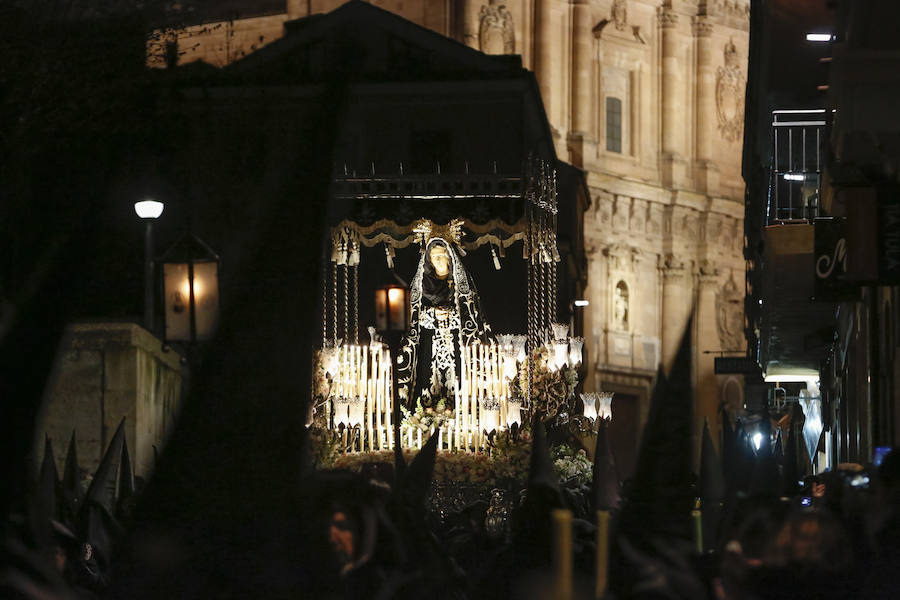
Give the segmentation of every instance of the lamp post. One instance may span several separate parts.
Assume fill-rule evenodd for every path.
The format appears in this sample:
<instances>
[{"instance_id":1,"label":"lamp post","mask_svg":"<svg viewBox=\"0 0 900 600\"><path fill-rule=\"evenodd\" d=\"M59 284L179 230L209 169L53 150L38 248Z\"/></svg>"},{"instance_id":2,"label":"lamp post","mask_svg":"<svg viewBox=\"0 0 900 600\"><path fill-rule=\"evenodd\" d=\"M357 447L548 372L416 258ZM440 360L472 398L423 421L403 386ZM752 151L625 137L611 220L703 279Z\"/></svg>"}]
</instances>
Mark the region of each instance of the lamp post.
<instances>
[{"instance_id":1,"label":"lamp post","mask_svg":"<svg viewBox=\"0 0 900 600\"><path fill-rule=\"evenodd\" d=\"M149 199L135 202L134 207L137 216L145 222L145 241L144 278L144 327L153 334L154 326L154 304L153 281L153 222L160 217L164 209L164 203Z\"/></svg>"}]
</instances>

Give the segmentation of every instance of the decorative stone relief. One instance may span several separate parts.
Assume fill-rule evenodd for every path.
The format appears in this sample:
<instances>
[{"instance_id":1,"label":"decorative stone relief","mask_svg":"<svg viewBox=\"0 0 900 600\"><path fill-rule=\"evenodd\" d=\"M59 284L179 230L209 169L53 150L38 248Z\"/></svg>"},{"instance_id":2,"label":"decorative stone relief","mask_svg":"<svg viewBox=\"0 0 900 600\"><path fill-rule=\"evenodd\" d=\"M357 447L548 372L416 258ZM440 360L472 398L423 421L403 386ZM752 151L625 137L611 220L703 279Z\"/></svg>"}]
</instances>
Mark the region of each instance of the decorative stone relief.
<instances>
[{"instance_id":1,"label":"decorative stone relief","mask_svg":"<svg viewBox=\"0 0 900 600\"><path fill-rule=\"evenodd\" d=\"M599 195L597 198L598 207L597 214L598 222L603 226L609 227L612 222L612 203L609 199Z\"/></svg>"},{"instance_id":2,"label":"decorative stone relief","mask_svg":"<svg viewBox=\"0 0 900 600\"><path fill-rule=\"evenodd\" d=\"M743 250L744 244L744 237L743 232L740 226L741 222L734 218L730 228L729 235L733 249L739 251Z\"/></svg>"},{"instance_id":3,"label":"decorative stone relief","mask_svg":"<svg viewBox=\"0 0 900 600\"><path fill-rule=\"evenodd\" d=\"M714 216L709 216L707 220L705 231L705 237L708 244L718 244L721 236L724 231L722 220L718 217Z\"/></svg>"},{"instance_id":4,"label":"decorative stone relief","mask_svg":"<svg viewBox=\"0 0 900 600\"><path fill-rule=\"evenodd\" d=\"M622 244L616 243L604 248L603 253L606 258L610 270L628 273L633 273L635 270L635 263L639 261L643 253L637 248Z\"/></svg>"},{"instance_id":5,"label":"decorative stone relief","mask_svg":"<svg viewBox=\"0 0 900 600\"><path fill-rule=\"evenodd\" d=\"M479 29L479 46L482 52L489 54L515 54L515 35L513 23L513 16L504 4L500 4L498 0L489 0L489 4L481 6Z\"/></svg>"},{"instance_id":6,"label":"decorative stone relief","mask_svg":"<svg viewBox=\"0 0 900 600\"><path fill-rule=\"evenodd\" d=\"M678 22L678 14L670 7L664 5L657 8L657 14L658 20L660 28L672 28L676 26Z\"/></svg>"},{"instance_id":7,"label":"decorative stone relief","mask_svg":"<svg viewBox=\"0 0 900 600\"><path fill-rule=\"evenodd\" d=\"M743 296L734 280L732 275L723 287L716 295L717 330L722 350L739 350L743 345L743 310L742 306Z\"/></svg>"},{"instance_id":8,"label":"decorative stone relief","mask_svg":"<svg viewBox=\"0 0 900 600\"><path fill-rule=\"evenodd\" d=\"M672 253L668 253L660 257L660 267L666 276L679 276L684 274L685 270L685 262L677 257Z\"/></svg>"},{"instance_id":9,"label":"decorative stone relief","mask_svg":"<svg viewBox=\"0 0 900 600\"><path fill-rule=\"evenodd\" d=\"M738 140L742 134L744 115L745 82L740 67L740 60L735 43L731 40L724 46L724 66L718 67L716 81L716 107L719 130L727 141L734 142Z\"/></svg>"},{"instance_id":10,"label":"decorative stone relief","mask_svg":"<svg viewBox=\"0 0 900 600\"><path fill-rule=\"evenodd\" d=\"M742 18L748 17L750 13L750 4L748 0L715 0L714 5L715 14L718 14Z\"/></svg>"},{"instance_id":11,"label":"decorative stone relief","mask_svg":"<svg viewBox=\"0 0 900 600\"><path fill-rule=\"evenodd\" d=\"M699 229L697 217L692 215L684 215L681 220L680 225L680 232L682 235L691 239L696 239L699 233Z\"/></svg>"},{"instance_id":12,"label":"decorative stone relief","mask_svg":"<svg viewBox=\"0 0 900 600\"><path fill-rule=\"evenodd\" d=\"M702 259L697 266L697 274L702 278L717 278L719 273L718 269L713 262L708 259Z\"/></svg>"},{"instance_id":13,"label":"decorative stone relief","mask_svg":"<svg viewBox=\"0 0 900 600\"><path fill-rule=\"evenodd\" d=\"M618 196L615 201L615 211L613 215L613 228L620 231L626 231L628 227L628 223L630 208L630 199L626 197Z\"/></svg>"},{"instance_id":14,"label":"decorative stone relief","mask_svg":"<svg viewBox=\"0 0 900 600\"><path fill-rule=\"evenodd\" d=\"M661 231L663 215L661 211L652 208L649 210L649 214L646 231L650 234L658 235Z\"/></svg>"},{"instance_id":15,"label":"decorative stone relief","mask_svg":"<svg viewBox=\"0 0 900 600\"><path fill-rule=\"evenodd\" d=\"M627 27L627 4L626 0L613 0L611 11L612 20L616 29L620 31L625 31Z\"/></svg>"},{"instance_id":16,"label":"decorative stone relief","mask_svg":"<svg viewBox=\"0 0 900 600\"><path fill-rule=\"evenodd\" d=\"M630 230L643 233L645 224L645 218L646 208L643 202L635 200L631 209L630 222Z\"/></svg>"},{"instance_id":17,"label":"decorative stone relief","mask_svg":"<svg viewBox=\"0 0 900 600\"><path fill-rule=\"evenodd\" d=\"M710 37L713 30L713 25L707 16L698 16L693 18L692 25L693 32L695 37Z\"/></svg>"}]
</instances>

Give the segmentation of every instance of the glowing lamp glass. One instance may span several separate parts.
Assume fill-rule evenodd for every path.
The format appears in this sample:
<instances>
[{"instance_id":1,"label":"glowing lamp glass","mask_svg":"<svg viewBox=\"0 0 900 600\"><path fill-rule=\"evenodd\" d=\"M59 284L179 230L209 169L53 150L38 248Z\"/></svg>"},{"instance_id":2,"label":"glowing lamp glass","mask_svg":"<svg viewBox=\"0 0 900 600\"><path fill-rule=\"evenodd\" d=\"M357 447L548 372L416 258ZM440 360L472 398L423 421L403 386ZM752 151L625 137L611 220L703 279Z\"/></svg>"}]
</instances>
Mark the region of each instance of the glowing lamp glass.
<instances>
[{"instance_id":1,"label":"glowing lamp glass","mask_svg":"<svg viewBox=\"0 0 900 600\"><path fill-rule=\"evenodd\" d=\"M134 208L137 215L142 219L156 219L160 217L164 209L164 205L162 202L151 200L145 200L134 203Z\"/></svg>"}]
</instances>

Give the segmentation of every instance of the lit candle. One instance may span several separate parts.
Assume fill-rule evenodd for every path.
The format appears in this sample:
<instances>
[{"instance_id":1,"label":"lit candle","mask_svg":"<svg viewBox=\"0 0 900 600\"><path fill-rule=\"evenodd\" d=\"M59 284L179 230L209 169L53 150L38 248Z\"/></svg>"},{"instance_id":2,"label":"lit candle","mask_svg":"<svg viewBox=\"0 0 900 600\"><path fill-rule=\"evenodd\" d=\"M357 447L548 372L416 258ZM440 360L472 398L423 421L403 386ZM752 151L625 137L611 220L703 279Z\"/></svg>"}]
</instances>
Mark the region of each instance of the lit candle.
<instances>
[{"instance_id":1,"label":"lit candle","mask_svg":"<svg viewBox=\"0 0 900 600\"><path fill-rule=\"evenodd\" d=\"M466 345L462 345L460 349L461 353L460 360L460 392L463 396L466 394L468 378L467 370L468 372L468 348Z\"/></svg>"},{"instance_id":2,"label":"lit candle","mask_svg":"<svg viewBox=\"0 0 900 600\"><path fill-rule=\"evenodd\" d=\"M422 431L421 429L417 429L417 448L421 450L422 444Z\"/></svg>"},{"instance_id":3,"label":"lit candle","mask_svg":"<svg viewBox=\"0 0 900 600\"><path fill-rule=\"evenodd\" d=\"M477 349L477 366L478 370L477 387L477 391L476 395L478 400L480 401L484 393L485 367L486 369L485 358L485 345L481 344L478 344Z\"/></svg>"},{"instance_id":4,"label":"lit candle","mask_svg":"<svg viewBox=\"0 0 900 600\"><path fill-rule=\"evenodd\" d=\"M609 511L598 510L597 513L597 531L596 574L595 599L603 599L606 595L608 584L608 557L609 521L610 515Z\"/></svg>"},{"instance_id":5,"label":"lit candle","mask_svg":"<svg viewBox=\"0 0 900 600\"><path fill-rule=\"evenodd\" d=\"M394 400L393 393L393 383L392 374L393 364L388 353L383 363L386 367L384 372L385 382L385 407L384 405L385 426L387 431L391 432L388 436L388 445L392 450L394 442L392 432L393 404Z\"/></svg>"},{"instance_id":6,"label":"lit candle","mask_svg":"<svg viewBox=\"0 0 900 600\"><path fill-rule=\"evenodd\" d=\"M362 386L363 394L368 397L368 383L369 379L368 372L368 346L362 346L361 349L362 353L361 368Z\"/></svg>"},{"instance_id":7,"label":"lit candle","mask_svg":"<svg viewBox=\"0 0 900 600\"><path fill-rule=\"evenodd\" d=\"M376 431L380 432L381 422L381 408L382 398L380 382L381 374L380 363L378 359L379 354L373 350L371 359L372 361L372 372L373 376L371 385L372 387L372 395L374 402L374 408L375 416L374 420ZM378 446L380 450L380 434L378 437Z\"/></svg>"},{"instance_id":8,"label":"lit candle","mask_svg":"<svg viewBox=\"0 0 900 600\"><path fill-rule=\"evenodd\" d=\"M354 346L355 371L357 384L356 395L360 397L364 395L363 378L362 348L358 345Z\"/></svg>"},{"instance_id":9,"label":"lit candle","mask_svg":"<svg viewBox=\"0 0 900 600\"><path fill-rule=\"evenodd\" d=\"M703 545L702 522L702 515L700 510L691 510L691 516L693 523L693 527L695 550L697 554L703 554Z\"/></svg>"},{"instance_id":10,"label":"lit candle","mask_svg":"<svg viewBox=\"0 0 900 600\"><path fill-rule=\"evenodd\" d=\"M501 394L501 389L502 377L500 369L500 356L499 349L496 344L492 345L493 361L494 392L494 398L500 398Z\"/></svg>"},{"instance_id":11,"label":"lit candle","mask_svg":"<svg viewBox=\"0 0 900 600\"><path fill-rule=\"evenodd\" d=\"M554 528L554 591L553 596L554 600L571 600L573 588L572 582L573 572L572 549L572 511L563 509L556 509L552 512Z\"/></svg>"},{"instance_id":12,"label":"lit candle","mask_svg":"<svg viewBox=\"0 0 900 600\"><path fill-rule=\"evenodd\" d=\"M461 407L462 402L459 390L458 389L455 393L454 419L453 430L455 434L456 449L458 450L458 431L460 422L460 418L462 406ZM452 448L451 444L447 445ZM460 363L464 365L464 361Z\"/></svg>"}]
</instances>

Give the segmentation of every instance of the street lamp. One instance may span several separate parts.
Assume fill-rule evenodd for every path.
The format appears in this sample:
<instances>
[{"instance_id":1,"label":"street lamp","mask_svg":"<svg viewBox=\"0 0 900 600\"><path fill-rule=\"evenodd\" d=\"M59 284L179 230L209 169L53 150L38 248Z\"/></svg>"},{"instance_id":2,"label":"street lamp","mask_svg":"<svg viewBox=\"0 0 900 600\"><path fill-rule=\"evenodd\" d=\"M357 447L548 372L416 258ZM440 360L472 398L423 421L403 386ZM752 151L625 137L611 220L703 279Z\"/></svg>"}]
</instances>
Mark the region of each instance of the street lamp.
<instances>
[{"instance_id":1,"label":"street lamp","mask_svg":"<svg viewBox=\"0 0 900 600\"><path fill-rule=\"evenodd\" d=\"M219 257L205 243L195 236L188 234L171 247L162 257L165 306L165 341L193 342L209 340L214 333L218 321L219 305Z\"/></svg>"},{"instance_id":2,"label":"street lamp","mask_svg":"<svg viewBox=\"0 0 900 600\"><path fill-rule=\"evenodd\" d=\"M153 258L153 241L152 226L154 221L162 215L164 208L164 203L149 199L135 202L134 207L137 216L145 222L145 249L144 272L144 327L152 333L154 329Z\"/></svg>"}]
</instances>

